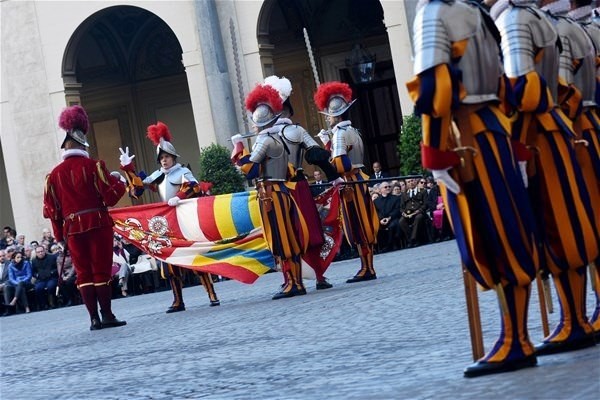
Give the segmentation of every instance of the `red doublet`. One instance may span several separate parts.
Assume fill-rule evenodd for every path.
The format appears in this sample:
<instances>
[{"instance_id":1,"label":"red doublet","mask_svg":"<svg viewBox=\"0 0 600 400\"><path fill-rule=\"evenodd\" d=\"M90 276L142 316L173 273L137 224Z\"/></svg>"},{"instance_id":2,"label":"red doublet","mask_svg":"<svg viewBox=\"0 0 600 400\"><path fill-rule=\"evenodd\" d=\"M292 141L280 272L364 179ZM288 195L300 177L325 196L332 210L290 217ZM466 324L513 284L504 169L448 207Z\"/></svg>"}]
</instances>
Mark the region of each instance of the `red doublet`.
<instances>
[{"instance_id":1,"label":"red doublet","mask_svg":"<svg viewBox=\"0 0 600 400\"><path fill-rule=\"evenodd\" d=\"M44 197L44 217L51 220L56 241L66 240L68 248L72 254L73 263L76 269L78 285L89 283L107 283L111 278L112 252L112 220L106 207L115 205L125 192L125 185L109 174L103 161L95 161L78 153L68 157L47 176Z\"/></svg>"}]
</instances>

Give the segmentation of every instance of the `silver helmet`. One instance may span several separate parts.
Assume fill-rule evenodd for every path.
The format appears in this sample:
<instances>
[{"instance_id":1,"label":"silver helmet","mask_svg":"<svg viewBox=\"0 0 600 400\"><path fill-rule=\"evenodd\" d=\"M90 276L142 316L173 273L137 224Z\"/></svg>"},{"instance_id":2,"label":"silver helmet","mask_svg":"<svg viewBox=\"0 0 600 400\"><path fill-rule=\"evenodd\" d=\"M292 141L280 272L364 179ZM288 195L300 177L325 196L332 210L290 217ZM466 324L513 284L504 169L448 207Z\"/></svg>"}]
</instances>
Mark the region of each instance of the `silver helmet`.
<instances>
[{"instance_id":1,"label":"silver helmet","mask_svg":"<svg viewBox=\"0 0 600 400\"><path fill-rule=\"evenodd\" d=\"M161 138L160 142L156 149L157 157L157 162L161 161L160 160L160 156L161 152L163 152L171 155L175 157L179 157L175 148L172 143L168 141Z\"/></svg>"},{"instance_id":2,"label":"silver helmet","mask_svg":"<svg viewBox=\"0 0 600 400\"><path fill-rule=\"evenodd\" d=\"M283 107L283 102L277 90L269 85L257 85L247 96L245 102L246 109L251 113L250 117L253 123L258 127L263 127L275 121L281 114Z\"/></svg>"},{"instance_id":3,"label":"silver helmet","mask_svg":"<svg viewBox=\"0 0 600 400\"><path fill-rule=\"evenodd\" d=\"M330 116L335 117L343 114L353 105L356 100L352 100L352 90L348 84L337 81L333 81L319 85L314 96L315 103L320 113Z\"/></svg>"},{"instance_id":4,"label":"silver helmet","mask_svg":"<svg viewBox=\"0 0 600 400\"><path fill-rule=\"evenodd\" d=\"M169 154L175 157L179 157L174 146L170 141L172 137L167 125L159 121L155 124L149 125L147 129L147 136L156 146L157 162L160 162L160 156L161 152Z\"/></svg>"},{"instance_id":5,"label":"silver helmet","mask_svg":"<svg viewBox=\"0 0 600 400\"><path fill-rule=\"evenodd\" d=\"M341 115L345 112L355 103L356 99L353 100L348 103L342 96L332 96L329 100L327 108L323 111L320 111L320 113L330 116L337 116Z\"/></svg>"}]
</instances>

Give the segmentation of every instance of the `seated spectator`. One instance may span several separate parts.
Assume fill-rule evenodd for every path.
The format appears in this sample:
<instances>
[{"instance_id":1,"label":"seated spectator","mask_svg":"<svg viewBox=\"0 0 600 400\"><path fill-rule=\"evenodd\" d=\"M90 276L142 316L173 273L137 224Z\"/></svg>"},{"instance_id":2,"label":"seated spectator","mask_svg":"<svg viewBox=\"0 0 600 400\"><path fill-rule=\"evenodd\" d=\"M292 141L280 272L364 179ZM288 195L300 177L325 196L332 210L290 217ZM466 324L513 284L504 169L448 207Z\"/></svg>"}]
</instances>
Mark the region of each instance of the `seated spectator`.
<instances>
[{"instance_id":1,"label":"seated spectator","mask_svg":"<svg viewBox=\"0 0 600 400\"><path fill-rule=\"evenodd\" d=\"M377 192L373 191L372 193L371 191L371 198L373 202L379 198L380 196L381 195Z\"/></svg>"},{"instance_id":2,"label":"seated spectator","mask_svg":"<svg viewBox=\"0 0 600 400\"><path fill-rule=\"evenodd\" d=\"M0 238L0 249L5 249L10 246L14 244L16 233L16 232L13 228L9 226L5 226L3 229L2 235Z\"/></svg>"},{"instance_id":3,"label":"seated spectator","mask_svg":"<svg viewBox=\"0 0 600 400\"><path fill-rule=\"evenodd\" d=\"M146 265L144 257L145 253L122 237L123 248L129 255L129 264L131 273L139 275L141 282L141 286L143 293L149 293L153 291L155 287L154 278L155 269L146 270L144 267ZM140 266L136 264L141 263Z\"/></svg>"},{"instance_id":4,"label":"seated spectator","mask_svg":"<svg viewBox=\"0 0 600 400\"><path fill-rule=\"evenodd\" d=\"M6 252L4 249L0 249L0 301L2 301L2 313L6 312L7 308L7 304L4 301L4 289L8 281L8 273L9 263L6 259Z\"/></svg>"},{"instance_id":5,"label":"seated spectator","mask_svg":"<svg viewBox=\"0 0 600 400\"><path fill-rule=\"evenodd\" d=\"M400 226L408 242L408 247L416 247L419 243L419 234L426 231L426 224L427 222L425 213L427 208L426 201L427 192L424 187L425 180L421 178L418 182L414 179L407 179L408 190L402 197Z\"/></svg>"},{"instance_id":6,"label":"seated spectator","mask_svg":"<svg viewBox=\"0 0 600 400\"><path fill-rule=\"evenodd\" d=\"M382 169L381 165L379 161L375 161L372 165L373 174L370 175L369 179L379 179L388 178L389 176L387 173L382 171ZM375 184L370 182L369 186L373 186Z\"/></svg>"},{"instance_id":7,"label":"seated spectator","mask_svg":"<svg viewBox=\"0 0 600 400\"><path fill-rule=\"evenodd\" d=\"M33 247L30 245L25 245L23 249L24 255L26 259L32 261L33 258L35 258L35 254L33 251L34 247Z\"/></svg>"},{"instance_id":8,"label":"seated spectator","mask_svg":"<svg viewBox=\"0 0 600 400\"><path fill-rule=\"evenodd\" d=\"M35 250L36 257L32 260L32 272L35 279L35 288L36 298L39 310L47 309L48 307L55 308L56 304L55 298L58 281L57 254L47 254L45 247L43 245L39 245Z\"/></svg>"},{"instance_id":9,"label":"seated spectator","mask_svg":"<svg viewBox=\"0 0 600 400\"><path fill-rule=\"evenodd\" d=\"M31 287L32 271L31 264L29 261L24 259L23 253L19 252L14 252L12 255L11 262L9 266L9 276L7 285L5 286L4 295L5 303L15 308L19 302L25 309L26 314L30 312L27 296L27 290ZM8 311L4 314L8 315Z\"/></svg>"},{"instance_id":10,"label":"seated spectator","mask_svg":"<svg viewBox=\"0 0 600 400\"><path fill-rule=\"evenodd\" d=\"M118 276L118 282L121 289L121 293L123 297L127 297L128 282L131 272L129 265L129 260L130 256L128 252L123 247L122 243L121 238L115 235L113 242L113 274Z\"/></svg>"},{"instance_id":11,"label":"seated spectator","mask_svg":"<svg viewBox=\"0 0 600 400\"><path fill-rule=\"evenodd\" d=\"M378 235L378 241L381 253L396 248L400 241L399 238L400 234L399 219L401 211L400 206L400 198L395 196L391 195L391 186L389 182L384 182L380 185L381 195L374 202L380 222L380 227Z\"/></svg>"},{"instance_id":12,"label":"seated spectator","mask_svg":"<svg viewBox=\"0 0 600 400\"><path fill-rule=\"evenodd\" d=\"M313 173L314 183L314 185L321 185L327 183L327 180L323 178L322 174L320 170L315 169ZM327 189L327 187L315 187L311 186L311 193L313 197L315 197L322 193L323 191Z\"/></svg>"},{"instance_id":13,"label":"seated spectator","mask_svg":"<svg viewBox=\"0 0 600 400\"><path fill-rule=\"evenodd\" d=\"M51 247L55 242L55 240L51 233L49 229L45 228L44 228L42 232L42 239L40 240L40 244L46 247L46 250L49 251Z\"/></svg>"},{"instance_id":14,"label":"seated spectator","mask_svg":"<svg viewBox=\"0 0 600 400\"><path fill-rule=\"evenodd\" d=\"M399 184L392 186L392 195L400 197L402 194L402 190Z\"/></svg>"},{"instance_id":15,"label":"seated spectator","mask_svg":"<svg viewBox=\"0 0 600 400\"><path fill-rule=\"evenodd\" d=\"M25 235L21 234L20 234L16 236L16 243L17 245L25 247Z\"/></svg>"},{"instance_id":16,"label":"seated spectator","mask_svg":"<svg viewBox=\"0 0 600 400\"><path fill-rule=\"evenodd\" d=\"M57 254L57 264L60 270L60 276L59 295L62 300L62 304L67 307L75 304L75 296L77 292L76 281L76 274L70 254L66 254L60 249Z\"/></svg>"}]
</instances>

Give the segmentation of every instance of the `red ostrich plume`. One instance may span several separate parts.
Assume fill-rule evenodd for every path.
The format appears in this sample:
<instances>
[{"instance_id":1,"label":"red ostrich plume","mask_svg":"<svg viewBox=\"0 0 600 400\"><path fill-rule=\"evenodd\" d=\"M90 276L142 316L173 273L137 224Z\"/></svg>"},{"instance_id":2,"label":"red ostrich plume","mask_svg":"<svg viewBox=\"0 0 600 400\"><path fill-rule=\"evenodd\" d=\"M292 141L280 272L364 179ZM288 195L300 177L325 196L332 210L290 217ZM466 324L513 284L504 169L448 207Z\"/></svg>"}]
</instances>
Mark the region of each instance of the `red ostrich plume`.
<instances>
[{"instance_id":1,"label":"red ostrich plume","mask_svg":"<svg viewBox=\"0 0 600 400\"><path fill-rule=\"evenodd\" d=\"M314 96L314 100L316 105L319 110L323 110L328 107L329 99L334 95L338 95L344 98L347 103L350 103L352 99L352 90L348 84L337 81L332 81L319 85L316 92Z\"/></svg>"},{"instance_id":2,"label":"red ostrich plume","mask_svg":"<svg viewBox=\"0 0 600 400\"><path fill-rule=\"evenodd\" d=\"M85 134L87 133L89 125L88 117L86 113L82 106L76 105L65 108L61 113L59 119L59 126L66 131L71 131L76 129L81 131Z\"/></svg>"},{"instance_id":3,"label":"red ostrich plume","mask_svg":"<svg viewBox=\"0 0 600 400\"><path fill-rule=\"evenodd\" d=\"M274 113L280 113L283 109L283 104L282 100L277 91L273 87L266 85L262 85L258 84L247 96L245 102L246 109L253 113L260 104L266 104L270 106Z\"/></svg>"},{"instance_id":4,"label":"red ostrich plume","mask_svg":"<svg viewBox=\"0 0 600 400\"><path fill-rule=\"evenodd\" d=\"M155 125L148 126L147 131L147 136L154 144L158 146L161 138L166 141L170 142L172 140L172 136L167 126L163 122L158 121Z\"/></svg>"}]
</instances>

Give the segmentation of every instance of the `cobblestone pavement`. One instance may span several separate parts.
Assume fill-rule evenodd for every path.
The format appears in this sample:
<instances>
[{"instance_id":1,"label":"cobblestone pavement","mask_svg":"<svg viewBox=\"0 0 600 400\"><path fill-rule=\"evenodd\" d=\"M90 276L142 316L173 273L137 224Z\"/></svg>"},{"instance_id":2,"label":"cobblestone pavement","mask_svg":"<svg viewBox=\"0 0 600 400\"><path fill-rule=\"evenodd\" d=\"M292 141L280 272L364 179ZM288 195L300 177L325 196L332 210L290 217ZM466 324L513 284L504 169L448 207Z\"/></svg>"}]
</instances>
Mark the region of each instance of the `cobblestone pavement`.
<instances>
[{"instance_id":1,"label":"cobblestone pavement","mask_svg":"<svg viewBox=\"0 0 600 400\"><path fill-rule=\"evenodd\" d=\"M447 242L375 256L379 280L348 285L344 281L357 270L357 260L342 261L331 266L327 274L334 286L331 290L315 292L314 281L306 281L309 292L306 296L276 301L269 300L281 282L281 274L267 274L250 287L230 280L215 285L223 305L211 308L201 286L184 289L187 312L164 314L171 300L170 291L115 300L112 306L118 317L128 321L126 327L90 332L85 307L79 306L0 319L1 343L0 398L5 399L170 399L199 398L224 399L442 399L497 397L511 399L594 399L600 392L600 346L571 353L540 358L538 367L515 372L471 379L462 378L462 369L472 361L463 287L455 242ZM486 292L479 294L486 350L496 338L499 330L499 317L494 293ZM535 343L542 338L537 295L534 287L529 315L530 335ZM549 315L552 327L559 317L555 297L556 313ZM593 310L593 298L588 292L588 310Z\"/></svg>"}]
</instances>

